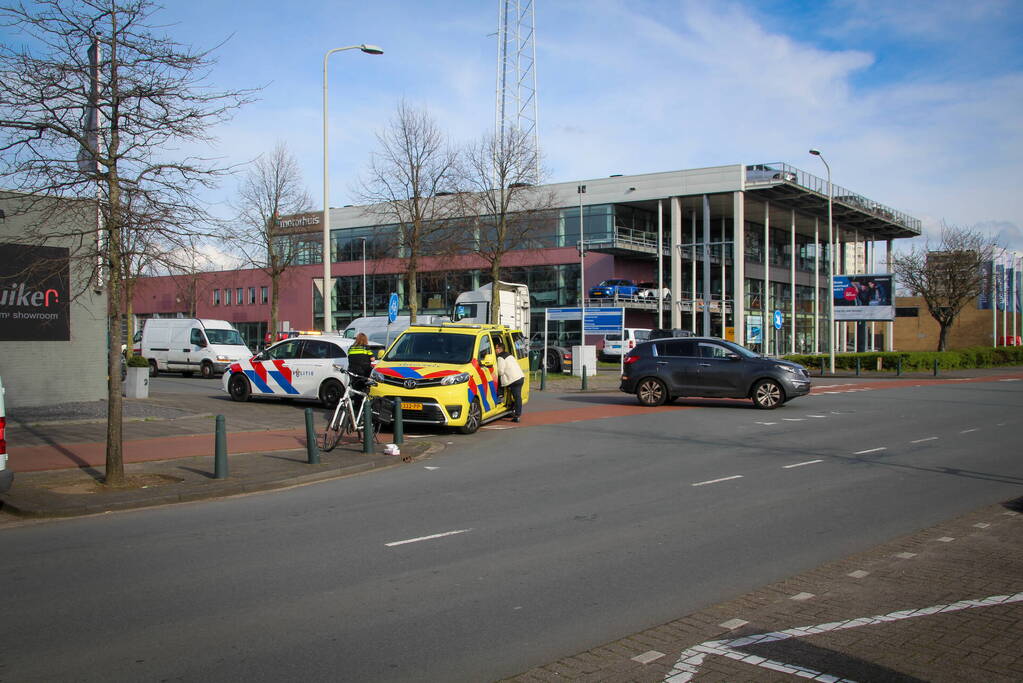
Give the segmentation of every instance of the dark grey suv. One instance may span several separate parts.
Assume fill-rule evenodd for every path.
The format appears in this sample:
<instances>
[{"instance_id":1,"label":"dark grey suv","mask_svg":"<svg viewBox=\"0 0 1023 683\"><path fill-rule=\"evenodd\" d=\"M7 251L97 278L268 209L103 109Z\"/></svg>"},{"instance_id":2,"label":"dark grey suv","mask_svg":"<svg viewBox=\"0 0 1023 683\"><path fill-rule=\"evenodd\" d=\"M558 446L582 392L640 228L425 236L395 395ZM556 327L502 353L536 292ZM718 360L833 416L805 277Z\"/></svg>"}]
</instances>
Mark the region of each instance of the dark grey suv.
<instances>
[{"instance_id":1,"label":"dark grey suv","mask_svg":"<svg viewBox=\"0 0 1023 683\"><path fill-rule=\"evenodd\" d=\"M625 358L620 391L635 394L641 406L657 406L681 397L751 398L755 406L762 409L773 409L793 398L808 394L811 387L809 372L802 366L791 362L762 356L730 341L704 337L658 339L638 344Z\"/></svg>"}]
</instances>

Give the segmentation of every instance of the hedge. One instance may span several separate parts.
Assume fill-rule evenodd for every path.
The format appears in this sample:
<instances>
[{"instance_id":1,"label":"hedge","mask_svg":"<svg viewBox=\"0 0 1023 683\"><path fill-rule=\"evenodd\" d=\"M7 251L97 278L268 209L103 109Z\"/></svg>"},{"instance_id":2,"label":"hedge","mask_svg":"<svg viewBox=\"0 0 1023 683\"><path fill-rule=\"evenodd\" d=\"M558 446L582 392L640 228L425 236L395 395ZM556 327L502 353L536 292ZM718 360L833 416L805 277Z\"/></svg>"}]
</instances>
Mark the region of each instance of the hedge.
<instances>
[{"instance_id":1,"label":"hedge","mask_svg":"<svg viewBox=\"0 0 1023 683\"><path fill-rule=\"evenodd\" d=\"M840 353L835 356L835 369L855 370L858 358L861 370L868 371L876 371L880 360L880 369L886 371L895 371L901 358L901 371L922 371L933 370L936 360L939 368L947 370L1005 366L1023 365L1023 347L1015 346L1001 347L974 347L941 352L933 351ZM797 354L782 356L786 359L803 365L809 369L816 369L829 363L829 356L825 354Z\"/></svg>"}]
</instances>

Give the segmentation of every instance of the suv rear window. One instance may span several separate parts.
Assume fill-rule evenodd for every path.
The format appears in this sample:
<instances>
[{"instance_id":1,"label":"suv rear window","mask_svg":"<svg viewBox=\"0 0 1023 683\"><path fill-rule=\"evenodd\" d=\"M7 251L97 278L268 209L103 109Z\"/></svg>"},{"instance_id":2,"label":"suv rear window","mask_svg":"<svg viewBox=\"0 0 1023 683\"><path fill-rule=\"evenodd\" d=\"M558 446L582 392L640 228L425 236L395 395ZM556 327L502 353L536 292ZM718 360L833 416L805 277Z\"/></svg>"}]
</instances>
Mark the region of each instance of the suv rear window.
<instances>
[{"instance_id":1,"label":"suv rear window","mask_svg":"<svg viewBox=\"0 0 1023 683\"><path fill-rule=\"evenodd\" d=\"M677 356L690 357L696 355L695 345L693 341L672 339L673 340L662 341L654 343L658 356Z\"/></svg>"}]
</instances>

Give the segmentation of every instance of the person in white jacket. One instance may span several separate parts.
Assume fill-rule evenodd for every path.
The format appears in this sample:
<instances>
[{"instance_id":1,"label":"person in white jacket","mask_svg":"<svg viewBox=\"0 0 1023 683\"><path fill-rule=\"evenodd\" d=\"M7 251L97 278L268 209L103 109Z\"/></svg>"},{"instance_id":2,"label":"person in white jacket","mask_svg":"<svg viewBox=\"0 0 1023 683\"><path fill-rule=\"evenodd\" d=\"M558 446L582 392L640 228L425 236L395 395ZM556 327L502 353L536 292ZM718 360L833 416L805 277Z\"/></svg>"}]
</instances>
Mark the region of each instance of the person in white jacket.
<instances>
[{"instance_id":1,"label":"person in white jacket","mask_svg":"<svg viewBox=\"0 0 1023 683\"><path fill-rule=\"evenodd\" d=\"M522 389L524 382L524 374L514 355L506 351L502 343L498 342L495 346L497 354L497 367L500 384L507 392L512 401L513 413L512 422L519 422L522 412Z\"/></svg>"}]
</instances>

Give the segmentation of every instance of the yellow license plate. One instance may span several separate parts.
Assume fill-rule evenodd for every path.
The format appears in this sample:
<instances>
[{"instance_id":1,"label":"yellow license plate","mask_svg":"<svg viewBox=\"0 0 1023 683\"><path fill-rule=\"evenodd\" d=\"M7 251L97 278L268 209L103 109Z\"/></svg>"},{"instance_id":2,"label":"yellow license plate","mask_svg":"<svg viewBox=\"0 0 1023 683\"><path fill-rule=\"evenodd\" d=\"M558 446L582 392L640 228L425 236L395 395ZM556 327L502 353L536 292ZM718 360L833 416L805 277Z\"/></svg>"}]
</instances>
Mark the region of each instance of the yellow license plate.
<instances>
[{"instance_id":1,"label":"yellow license plate","mask_svg":"<svg viewBox=\"0 0 1023 683\"><path fill-rule=\"evenodd\" d=\"M422 403L416 403L402 402L401 404L402 410L413 410L420 411L424 408Z\"/></svg>"}]
</instances>

